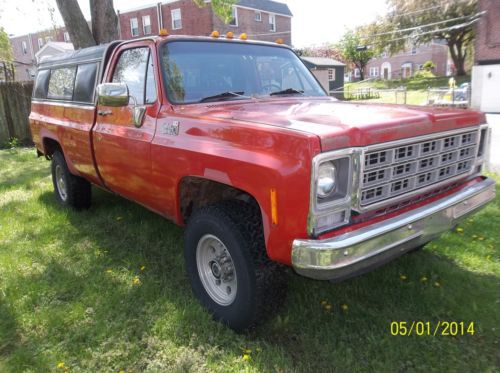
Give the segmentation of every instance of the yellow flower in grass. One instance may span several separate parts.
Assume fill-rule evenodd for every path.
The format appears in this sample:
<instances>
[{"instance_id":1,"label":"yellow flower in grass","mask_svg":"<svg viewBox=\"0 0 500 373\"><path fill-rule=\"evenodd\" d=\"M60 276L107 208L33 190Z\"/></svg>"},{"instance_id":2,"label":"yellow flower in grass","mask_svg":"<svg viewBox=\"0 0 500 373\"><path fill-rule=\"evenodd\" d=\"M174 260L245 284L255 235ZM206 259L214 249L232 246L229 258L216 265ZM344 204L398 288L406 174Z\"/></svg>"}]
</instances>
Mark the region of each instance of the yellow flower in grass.
<instances>
[{"instance_id":1,"label":"yellow flower in grass","mask_svg":"<svg viewBox=\"0 0 500 373\"><path fill-rule=\"evenodd\" d=\"M463 228L459 227L457 227L456 230L457 233L463 233L464 232Z\"/></svg>"},{"instance_id":2,"label":"yellow flower in grass","mask_svg":"<svg viewBox=\"0 0 500 373\"><path fill-rule=\"evenodd\" d=\"M136 285L140 285L141 283L141 281L139 277L137 276L135 276L133 280L133 284Z\"/></svg>"},{"instance_id":3,"label":"yellow flower in grass","mask_svg":"<svg viewBox=\"0 0 500 373\"><path fill-rule=\"evenodd\" d=\"M66 367L64 362L60 362L57 364L57 368L60 369L64 369Z\"/></svg>"},{"instance_id":4,"label":"yellow flower in grass","mask_svg":"<svg viewBox=\"0 0 500 373\"><path fill-rule=\"evenodd\" d=\"M478 237L478 236L474 234L475 235L472 235L473 240L474 239L477 239Z\"/></svg>"},{"instance_id":5,"label":"yellow flower in grass","mask_svg":"<svg viewBox=\"0 0 500 373\"><path fill-rule=\"evenodd\" d=\"M325 300L322 300L321 303L322 306L324 306L328 304L329 303Z\"/></svg>"},{"instance_id":6,"label":"yellow flower in grass","mask_svg":"<svg viewBox=\"0 0 500 373\"><path fill-rule=\"evenodd\" d=\"M140 271L144 271L146 267L143 265L140 267Z\"/></svg>"},{"instance_id":7,"label":"yellow flower in grass","mask_svg":"<svg viewBox=\"0 0 500 373\"><path fill-rule=\"evenodd\" d=\"M441 285L437 280L435 283L434 281L434 286L437 287L441 287Z\"/></svg>"},{"instance_id":8,"label":"yellow flower in grass","mask_svg":"<svg viewBox=\"0 0 500 373\"><path fill-rule=\"evenodd\" d=\"M346 313L348 312L349 308L347 304L342 304L341 307L342 311Z\"/></svg>"},{"instance_id":9,"label":"yellow flower in grass","mask_svg":"<svg viewBox=\"0 0 500 373\"><path fill-rule=\"evenodd\" d=\"M124 218L120 216L116 217L117 222L118 221L120 221Z\"/></svg>"},{"instance_id":10,"label":"yellow flower in grass","mask_svg":"<svg viewBox=\"0 0 500 373\"><path fill-rule=\"evenodd\" d=\"M481 236L477 238L479 239L478 240L482 241L486 239L485 238Z\"/></svg>"},{"instance_id":11,"label":"yellow flower in grass","mask_svg":"<svg viewBox=\"0 0 500 373\"><path fill-rule=\"evenodd\" d=\"M250 360L250 355L248 354L243 354L242 358L244 362L245 361L246 362Z\"/></svg>"},{"instance_id":12,"label":"yellow flower in grass","mask_svg":"<svg viewBox=\"0 0 500 373\"><path fill-rule=\"evenodd\" d=\"M401 276L400 274L400 280L402 281L406 281L408 279L406 275L402 274Z\"/></svg>"},{"instance_id":13,"label":"yellow flower in grass","mask_svg":"<svg viewBox=\"0 0 500 373\"><path fill-rule=\"evenodd\" d=\"M428 279L426 276L422 276L420 279L420 282L423 283L427 283Z\"/></svg>"},{"instance_id":14,"label":"yellow flower in grass","mask_svg":"<svg viewBox=\"0 0 500 373\"><path fill-rule=\"evenodd\" d=\"M108 269L107 268L106 273L110 274L114 272L113 271L112 269Z\"/></svg>"},{"instance_id":15,"label":"yellow flower in grass","mask_svg":"<svg viewBox=\"0 0 500 373\"><path fill-rule=\"evenodd\" d=\"M332 307L330 304L326 304L324 307L326 311L329 311L327 312L331 311Z\"/></svg>"}]
</instances>

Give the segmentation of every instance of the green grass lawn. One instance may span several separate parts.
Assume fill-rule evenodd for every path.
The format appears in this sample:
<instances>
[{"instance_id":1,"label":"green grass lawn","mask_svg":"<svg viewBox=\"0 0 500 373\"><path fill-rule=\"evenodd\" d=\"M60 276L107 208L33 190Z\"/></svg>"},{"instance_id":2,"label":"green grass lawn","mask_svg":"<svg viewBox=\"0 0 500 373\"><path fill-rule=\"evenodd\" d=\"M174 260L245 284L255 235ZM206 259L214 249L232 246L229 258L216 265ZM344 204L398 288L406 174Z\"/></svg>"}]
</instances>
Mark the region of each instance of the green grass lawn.
<instances>
[{"instance_id":1,"label":"green grass lawn","mask_svg":"<svg viewBox=\"0 0 500 373\"><path fill-rule=\"evenodd\" d=\"M423 251L406 256L369 274L338 284L310 280L289 272L289 297L279 315L249 334L241 336L213 321L192 296L184 268L182 253L182 230L158 216L133 203L96 189L91 210L81 212L60 210L53 195L48 162L37 158L33 149L0 150L0 372L95 371L103 372L182 371L410 371L497 371L499 358L499 339L500 271L498 249L500 238L500 198L458 229L427 245ZM391 336L391 321L418 321L435 323L441 320L475 322L475 335L453 336Z\"/></svg>"},{"instance_id":2,"label":"green grass lawn","mask_svg":"<svg viewBox=\"0 0 500 373\"><path fill-rule=\"evenodd\" d=\"M372 80L364 82L360 82L346 83L343 89L347 92L355 92L360 89L365 89L370 88L378 90L383 90L388 89L392 90L403 87L407 88L406 97L406 104L411 105L426 105L428 101L428 88L448 88L448 77L434 77L432 78L415 78L405 79L383 80ZM379 98L375 98L363 101L374 103L404 104L404 92L384 92L382 91ZM457 86L466 82L470 82L470 76L455 77Z\"/></svg>"}]
</instances>

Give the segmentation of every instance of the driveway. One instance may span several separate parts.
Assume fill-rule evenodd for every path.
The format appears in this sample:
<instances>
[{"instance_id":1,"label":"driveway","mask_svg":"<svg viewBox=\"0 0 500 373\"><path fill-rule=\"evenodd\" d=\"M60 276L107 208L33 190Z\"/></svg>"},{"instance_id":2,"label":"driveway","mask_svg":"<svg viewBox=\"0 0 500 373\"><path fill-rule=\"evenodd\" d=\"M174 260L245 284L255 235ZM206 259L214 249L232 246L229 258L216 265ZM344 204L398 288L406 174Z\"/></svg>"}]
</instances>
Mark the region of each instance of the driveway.
<instances>
[{"instance_id":1,"label":"driveway","mask_svg":"<svg viewBox=\"0 0 500 373\"><path fill-rule=\"evenodd\" d=\"M500 173L500 114L487 114L487 120L490 125L492 132L490 151L490 155L489 170L493 172Z\"/></svg>"}]
</instances>

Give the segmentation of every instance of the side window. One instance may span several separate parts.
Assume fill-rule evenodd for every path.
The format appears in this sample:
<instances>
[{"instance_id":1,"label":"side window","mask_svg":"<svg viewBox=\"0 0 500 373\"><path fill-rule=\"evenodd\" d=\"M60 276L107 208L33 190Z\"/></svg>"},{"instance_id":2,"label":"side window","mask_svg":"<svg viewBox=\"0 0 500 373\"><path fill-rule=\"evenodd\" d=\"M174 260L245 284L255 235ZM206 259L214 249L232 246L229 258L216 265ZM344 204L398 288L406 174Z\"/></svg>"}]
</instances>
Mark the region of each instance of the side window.
<instances>
[{"instance_id":1,"label":"side window","mask_svg":"<svg viewBox=\"0 0 500 373\"><path fill-rule=\"evenodd\" d=\"M51 70L48 88L48 92L47 96L49 99L64 100L72 100L74 84L74 81L76 73L76 67L69 67L67 68L62 68Z\"/></svg>"},{"instance_id":2,"label":"side window","mask_svg":"<svg viewBox=\"0 0 500 373\"><path fill-rule=\"evenodd\" d=\"M34 87L33 97L35 98L42 99L46 99L47 97L48 84L50 75L50 70L39 70L36 79Z\"/></svg>"},{"instance_id":3,"label":"side window","mask_svg":"<svg viewBox=\"0 0 500 373\"><path fill-rule=\"evenodd\" d=\"M149 55L147 67L146 82L145 102L146 104L155 102L157 98L156 83L155 84L154 70L154 66L152 60L152 56L150 52Z\"/></svg>"},{"instance_id":4,"label":"side window","mask_svg":"<svg viewBox=\"0 0 500 373\"><path fill-rule=\"evenodd\" d=\"M112 82L117 82L126 83L128 87L130 95L134 97L138 105L144 104L145 99L145 83L149 54L149 48L136 48L132 49L126 50L121 54L117 65L113 74Z\"/></svg>"},{"instance_id":5,"label":"side window","mask_svg":"<svg viewBox=\"0 0 500 373\"><path fill-rule=\"evenodd\" d=\"M80 102L89 103L93 103L94 97L95 84L98 67L98 63L91 63L79 65L76 75L74 92L73 97L73 101Z\"/></svg>"}]
</instances>

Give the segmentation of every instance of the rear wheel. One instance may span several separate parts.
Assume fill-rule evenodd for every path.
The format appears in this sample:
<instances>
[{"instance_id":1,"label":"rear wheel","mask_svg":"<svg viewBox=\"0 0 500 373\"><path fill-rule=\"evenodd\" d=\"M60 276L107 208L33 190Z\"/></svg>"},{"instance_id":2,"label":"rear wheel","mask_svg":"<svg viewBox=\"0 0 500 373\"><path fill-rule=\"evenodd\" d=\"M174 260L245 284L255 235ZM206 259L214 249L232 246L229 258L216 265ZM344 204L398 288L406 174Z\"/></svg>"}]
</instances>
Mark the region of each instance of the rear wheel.
<instances>
[{"instance_id":1,"label":"rear wheel","mask_svg":"<svg viewBox=\"0 0 500 373\"><path fill-rule=\"evenodd\" d=\"M240 201L230 201L202 208L193 214L188 223L185 234L185 253L186 267L193 291L202 304L208 309L215 319L223 322L236 331L243 331L255 326L273 314L283 302L286 294L286 275L283 266L269 260L266 253L259 211L256 207Z\"/></svg>"},{"instance_id":2,"label":"rear wheel","mask_svg":"<svg viewBox=\"0 0 500 373\"><path fill-rule=\"evenodd\" d=\"M70 173L63 155L59 150L53 153L51 169L52 171L52 177L56 199L64 207L71 207L77 209L85 209L90 207L91 203L91 184L86 180Z\"/></svg>"}]
</instances>

